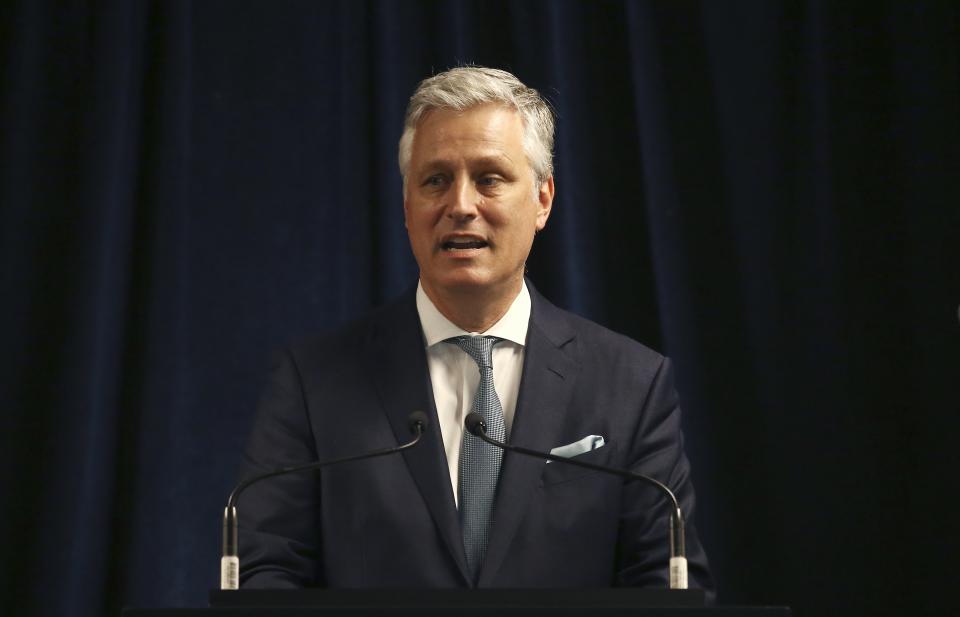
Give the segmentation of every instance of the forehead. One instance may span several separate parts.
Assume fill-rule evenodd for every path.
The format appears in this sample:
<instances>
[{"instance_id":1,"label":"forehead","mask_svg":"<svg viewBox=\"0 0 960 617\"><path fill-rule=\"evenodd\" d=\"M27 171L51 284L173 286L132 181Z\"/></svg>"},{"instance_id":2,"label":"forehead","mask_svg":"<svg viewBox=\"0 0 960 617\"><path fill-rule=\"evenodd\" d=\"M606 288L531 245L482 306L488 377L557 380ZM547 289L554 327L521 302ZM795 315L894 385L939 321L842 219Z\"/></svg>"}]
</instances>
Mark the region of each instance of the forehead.
<instances>
[{"instance_id":1,"label":"forehead","mask_svg":"<svg viewBox=\"0 0 960 617\"><path fill-rule=\"evenodd\" d=\"M442 160L476 156L485 157L504 157L517 163L524 162L523 151L523 125L521 116L516 110L499 104L484 104L461 111L450 109L433 109L426 113L417 126L412 147L412 163L421 164L431 160Z\"/></svg>"}]
</instances>

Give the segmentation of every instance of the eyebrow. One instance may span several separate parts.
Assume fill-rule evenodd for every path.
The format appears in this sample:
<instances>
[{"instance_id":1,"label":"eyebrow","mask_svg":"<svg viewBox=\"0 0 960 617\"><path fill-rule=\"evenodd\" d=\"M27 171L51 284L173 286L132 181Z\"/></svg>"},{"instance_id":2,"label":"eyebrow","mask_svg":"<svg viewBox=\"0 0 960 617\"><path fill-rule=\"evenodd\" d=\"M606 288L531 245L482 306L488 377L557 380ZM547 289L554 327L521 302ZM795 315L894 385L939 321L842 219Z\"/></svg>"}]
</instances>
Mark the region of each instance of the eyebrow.
<instances>
[{"instance_id":1,"label":"eyebrow","mask_svg":"<svg viewBox=\"0 0 960 617\"><path fill-rule=\"evenodd\" d=\"M505 154L499 154L497 155L488 155L468 160L468 166L472 167L479 166L494 166L506 164L514 164L514 160ZM426 161L421 168L425 170L441 167L446 167L450 165L450 160L443 158L437 158Z\"/></svg>"}]
</instances>

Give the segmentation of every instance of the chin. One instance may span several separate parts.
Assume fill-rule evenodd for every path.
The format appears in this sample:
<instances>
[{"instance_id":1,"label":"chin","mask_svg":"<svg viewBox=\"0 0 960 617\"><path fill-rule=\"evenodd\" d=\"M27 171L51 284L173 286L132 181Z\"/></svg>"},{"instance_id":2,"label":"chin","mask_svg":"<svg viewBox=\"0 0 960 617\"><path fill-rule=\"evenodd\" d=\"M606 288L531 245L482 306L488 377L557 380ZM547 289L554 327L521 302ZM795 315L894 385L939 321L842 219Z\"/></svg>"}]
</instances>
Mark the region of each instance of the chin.
<instances>
[{"instance_id":1,"label":"chin","mask_svg":"<svg viewBox=\"0 0 960 617\"><path fill-rule=\"evenodd\" d=\"M468 292L478 292L492 287L492 282L482 277L460 276L454 277L444 277L436 281L435 286L441 289L463 293Z\"/></svg>"},{"instance_id":2,"label":"chin","mask_svg":"<svg viewBox=\"0 0 960 617\"><path fill-rule=\"evenodd\" d=\"M432 278L431 283L438 290L462 294L476 294L499 289L510 282L512 278L494 277L487 273L462 271L445 273L441 276Z\"/></svg>"}]
</instances>

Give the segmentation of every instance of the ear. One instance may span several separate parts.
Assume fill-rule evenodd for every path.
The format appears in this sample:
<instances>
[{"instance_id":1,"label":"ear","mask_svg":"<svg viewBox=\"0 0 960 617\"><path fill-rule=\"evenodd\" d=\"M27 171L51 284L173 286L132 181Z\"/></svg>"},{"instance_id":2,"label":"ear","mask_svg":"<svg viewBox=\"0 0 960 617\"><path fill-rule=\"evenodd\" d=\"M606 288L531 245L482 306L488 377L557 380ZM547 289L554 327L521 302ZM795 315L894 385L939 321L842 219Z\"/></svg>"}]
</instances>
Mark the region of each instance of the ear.
<instances>
[{"instance_id":1,"label":"ear","mask_svg":"<svg viewBox=\"0 0 960 617\"><path fill-rule=\"evenodd\" d=\"M537 196L537 207L536 230L541 231L545 226L551 212L553 199L555 192L554 179L551 175L539 185Z\"/></svg>"}]
</instances>

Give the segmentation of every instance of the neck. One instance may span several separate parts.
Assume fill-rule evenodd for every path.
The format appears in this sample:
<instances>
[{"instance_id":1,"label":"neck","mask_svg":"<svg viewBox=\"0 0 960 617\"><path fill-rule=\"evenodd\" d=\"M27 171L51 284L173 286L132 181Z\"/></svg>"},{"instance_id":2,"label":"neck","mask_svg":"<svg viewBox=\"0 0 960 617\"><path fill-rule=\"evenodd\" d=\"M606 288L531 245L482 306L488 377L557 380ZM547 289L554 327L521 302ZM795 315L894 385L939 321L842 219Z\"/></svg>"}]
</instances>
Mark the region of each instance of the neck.
<instances>
[{"instance_id":1,"label":"neck","mask_svg":"<svg viewBox=\"0 0 960 617\"><path fill-rule=\"evenodd\" d=\"M439 290L432 288L421 279L421 284L427 296L441 314L458 327L468 332L483 333L499 321L507 312L522 288L522 279L512 282L502 290L493 291L488 288L472 288Z\"/></svg>"}]
</instances>

